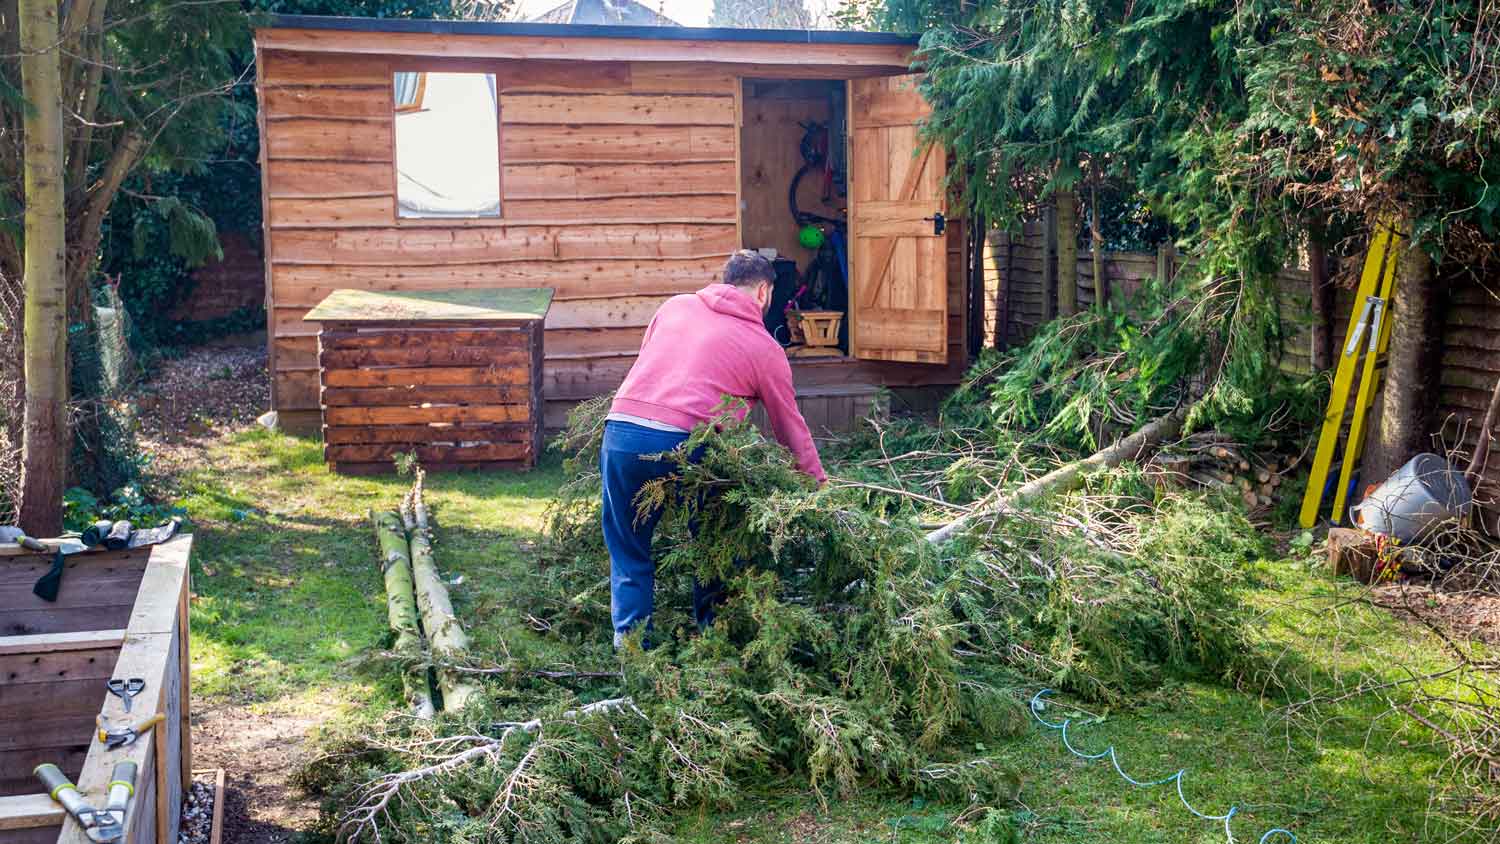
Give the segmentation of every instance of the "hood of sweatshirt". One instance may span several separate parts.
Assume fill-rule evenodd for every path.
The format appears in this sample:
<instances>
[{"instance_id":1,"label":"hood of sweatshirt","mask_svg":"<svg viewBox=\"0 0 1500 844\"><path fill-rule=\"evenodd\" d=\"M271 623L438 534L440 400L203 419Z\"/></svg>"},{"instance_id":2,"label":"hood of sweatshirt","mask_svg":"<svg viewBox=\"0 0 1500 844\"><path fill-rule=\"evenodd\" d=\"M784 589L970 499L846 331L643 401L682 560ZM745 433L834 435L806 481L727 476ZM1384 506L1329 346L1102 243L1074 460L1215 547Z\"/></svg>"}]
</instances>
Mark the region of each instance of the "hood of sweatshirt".
<instances>
[{"instance_id":1,"label":"hood of sweatshirt","mask_svg":"<svg viewBox=\"0 0 1500 844\"><path fill-rule=\"evenodd\" d=\"M746 293L734 286L722 283L713 283L698 291L695 295L708 306L711 310L743 319L759 324L764 320L760 306Z\"/></svg>"}]
</instances>

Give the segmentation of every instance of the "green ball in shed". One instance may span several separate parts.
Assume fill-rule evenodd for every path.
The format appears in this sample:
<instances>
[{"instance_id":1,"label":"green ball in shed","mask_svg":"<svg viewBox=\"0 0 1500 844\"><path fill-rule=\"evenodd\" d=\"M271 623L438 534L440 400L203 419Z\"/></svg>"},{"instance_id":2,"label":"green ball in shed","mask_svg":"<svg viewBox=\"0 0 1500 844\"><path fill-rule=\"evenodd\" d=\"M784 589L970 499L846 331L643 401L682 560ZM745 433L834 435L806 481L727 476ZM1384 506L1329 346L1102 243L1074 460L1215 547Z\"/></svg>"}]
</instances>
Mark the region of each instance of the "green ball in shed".
<instances>
[{"instance_id":1,"label":"green ball in shed","mask_svg":"<svg viewBox=\"0 0 1500 844\"><path fill-rule=\"evenodd\" d=\"M811 249L818 249L825 243L826 237L823 231L816 225L809 224L803 226L799 232L799 242L804 248Z\"/></svg>"}]
</instances>

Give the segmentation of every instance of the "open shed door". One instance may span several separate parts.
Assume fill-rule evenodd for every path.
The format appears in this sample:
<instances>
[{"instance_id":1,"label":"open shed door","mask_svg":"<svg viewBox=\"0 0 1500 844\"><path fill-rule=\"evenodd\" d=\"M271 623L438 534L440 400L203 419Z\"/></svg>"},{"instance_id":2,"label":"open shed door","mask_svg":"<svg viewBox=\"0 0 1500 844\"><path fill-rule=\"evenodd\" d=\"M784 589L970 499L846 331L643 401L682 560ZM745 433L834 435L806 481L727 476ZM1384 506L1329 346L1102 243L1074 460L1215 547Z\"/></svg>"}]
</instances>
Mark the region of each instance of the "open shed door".
<instances>
[{"instance_id":1,"label":"open shed door","mask_svg":"<svg viewBox=\"0 0 1500 844\"><path fill-rule=\"evenodd\" d=\"M857 358L942 364L947 362L947 260L943 216L947 213L944 185L947 158L943 150L919 143L917 124L931 109L917 89L920 75L851 79L849 103L850 151L849 193L851 352Z\"/></svg>"}]
</instances>

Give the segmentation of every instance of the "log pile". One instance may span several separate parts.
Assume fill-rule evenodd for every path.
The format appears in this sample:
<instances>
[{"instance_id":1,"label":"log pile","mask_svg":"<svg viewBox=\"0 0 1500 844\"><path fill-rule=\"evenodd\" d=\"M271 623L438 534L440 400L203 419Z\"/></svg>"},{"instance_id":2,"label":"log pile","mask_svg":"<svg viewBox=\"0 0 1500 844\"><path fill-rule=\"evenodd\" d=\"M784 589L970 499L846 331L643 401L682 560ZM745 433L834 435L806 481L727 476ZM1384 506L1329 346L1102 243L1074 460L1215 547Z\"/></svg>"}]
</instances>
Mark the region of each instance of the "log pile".
<instances>
[{"instance_id":1,"label":"log pile","mask_svg":"<svg viewBox=\"0 0 1500 844\"><path fill-rule=\"evenodd\" d=\"M1216 432L1207 431L1193 434L1158 452L1146 465L1147 472L1159 481L1184 486L1221 490L1236 496L1252 511L1271 507L1284 480L1289 477L1299 461L1297 456L1286 457L1254 451Z\"/></svg>"}]
</instances>

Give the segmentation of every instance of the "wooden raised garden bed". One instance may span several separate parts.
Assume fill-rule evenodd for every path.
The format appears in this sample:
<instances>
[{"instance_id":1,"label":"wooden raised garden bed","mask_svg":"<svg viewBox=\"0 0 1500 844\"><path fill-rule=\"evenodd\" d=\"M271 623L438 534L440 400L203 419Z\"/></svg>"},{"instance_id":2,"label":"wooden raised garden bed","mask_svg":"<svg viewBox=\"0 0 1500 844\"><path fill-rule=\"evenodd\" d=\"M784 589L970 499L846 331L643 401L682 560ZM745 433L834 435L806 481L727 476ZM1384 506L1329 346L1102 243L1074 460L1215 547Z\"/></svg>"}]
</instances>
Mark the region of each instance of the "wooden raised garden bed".
<instances>
[{"instance_id":1,"label":"wooden raised garden bed","mask_svg":"<svg viewBox=\"0 0 1500 844\"><path fill-rule=\"evenodd\" d=\"M304 318L319 323L319 362L325 461L338 473L365 474L389 472L397 454L415 453L428 470L533 467L542 445L541 367L543 356L543 323L553 294L550 289L461 290L404 292L335 290Z\"/></svg>"},{"instance_id":2,"label":"wooden raised garden bed","mask_svg":"<svg viewBox=\"0 0 1500 844\"><path fill-rule=\"evenodd\" d=\"M84 830L53 801L31 772L40 763L53 762L77 785L88 802L102 809L114 764L127 758L138 763L136 789L127 813L123 841L132 844L176 844L180 806L191 777L191 744L189 728L189 637L188 616L190 535L180 535L158 545L129 550L86 552L69 556L57 601L48 603L32 594L33 583L52 565L52 554L15 552L13 546L0 551L0 844L88 844ZM126 748L110 750L97 739L95 718L101 715L111 726L123 727L160 712L166 720ZM122 699L106 692L106 680L138 677L146 681L127 716Z\"/></svg>"}]
</instances>

